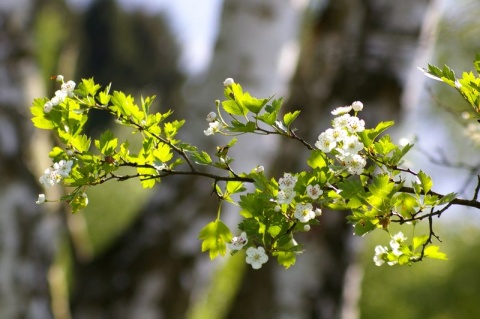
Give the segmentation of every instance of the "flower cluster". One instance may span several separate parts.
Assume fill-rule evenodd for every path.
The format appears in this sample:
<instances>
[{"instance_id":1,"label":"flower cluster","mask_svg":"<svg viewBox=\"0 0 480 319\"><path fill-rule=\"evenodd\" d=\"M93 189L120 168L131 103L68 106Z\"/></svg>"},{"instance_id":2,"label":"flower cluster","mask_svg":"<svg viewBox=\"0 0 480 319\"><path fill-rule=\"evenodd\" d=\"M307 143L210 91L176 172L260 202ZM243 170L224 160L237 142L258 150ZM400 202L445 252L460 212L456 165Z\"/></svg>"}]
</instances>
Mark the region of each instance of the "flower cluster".
<instances>
[{"instance_id":1,"label":"flower cluster","mask_svg":"<svg viewBox=\"0 0 480 319\"><path fill-rule=\"evenodd\" d=\"M217 119L217 115L215 112L211 112L207 115L206 119L209 123L209 128L206 130L204 130L204 134L207 136L213 135L215 133L219 131L220 127L220 123Z\"/></svg>"},{"instance_id":2,"label":"flower cluster","mask_svg":"<svg viewBox=\"0 0 480 319\"><path fill-rule=\"evenodd\" d=\"M402 232L399 232L393 236L390 242L390 248L385 246L377 245L375 248L375 255L373 259L376 266L382 266L386 261L388 265L392 266L398 263L398 258L403 254L401 250L402 243L407 239Z\"/></svg>"},{"instance_id":3,"label":"flower cluster","mask_svg":"<svg viewBox=\"0 0 480 319\"><path fill-rule=\"evenodd\" d=\"M71 170L73 164L73 160L62 160L45 170L43 175L39 178L39 182L47 187L50 187L61 182L62 178L68 177Z\"/></svg>"},{"instance_id":4,"label":"flower cluster","mask_svg":"<svg viewBox=\"0 0 480 319\"><path fill-rule=\"evenodd\" d=\"M63 102L64 102L67 97L73 97L73 92L75 88L76 84L74 81L72 81L64 82L64 79L62 75L57 75L56 78L57 81L62 83L61 85L61 89L56 91L55 95L52 99L45 103L44 108L44 113L48 113L52 110L54 106L58 105Z\"/></svg>"},{"instance_id":5,"label":"flower cluster","mask_svg":"<svg viewBox=\"0 0 480 319\"><path fill-rule=\"evenodd\" d=\"M339 107L332 111L332 114L337 116L332 123L332 127L323 132L319 135L318 140L315 144L317 148L326 153L333 152L338 160L346 169L349 174L357 175L361 175L366 164L365 158L359 154L364 147L363 143L359 140L357 133L364 131L365 127L365 122L357 117L349 114L352 110L356 113L363 109L363 104L357 100L349 106Z\"/></svg>"},{"instance_id":6,"label":"flower cluster","mask_svg":"<svg viewBox=\"0 0 480 319\"><path fill-rule=\"evenodd\" d=\"M295 198L296 194L294 188L297 182L298 178L290 173L284 173L283 177L279 179L278 186L279 184L279 190L277 196L276 201L278 205L286 204L288 205L292 203ZM302 223L306 223L311 220L320 215L321 211L320 209L314 210L312 203L306 203L300 202L295 205L294 216L298 221ZM318 184L312 185L311 184L306 187L306 192L307 196L313 200L318 199L323 193L323 191ZM276 212L281 210L280 206L276 206ZM308 231L310 227L306 227L305 230Z\"/></svg>"}]
</instances>

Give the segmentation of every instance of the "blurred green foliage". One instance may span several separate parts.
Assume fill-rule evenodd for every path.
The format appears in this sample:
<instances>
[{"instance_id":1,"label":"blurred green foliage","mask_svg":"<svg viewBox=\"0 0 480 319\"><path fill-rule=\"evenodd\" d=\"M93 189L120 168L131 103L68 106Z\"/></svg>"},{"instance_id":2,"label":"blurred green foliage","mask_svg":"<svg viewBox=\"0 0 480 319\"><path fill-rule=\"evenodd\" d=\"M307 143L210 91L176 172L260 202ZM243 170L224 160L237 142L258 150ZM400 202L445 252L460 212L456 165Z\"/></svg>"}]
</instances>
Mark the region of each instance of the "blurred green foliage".
<instances>
[{"instance_id":1,"label":"blurred green foliage","mask_svg":"<svg viewBox=\"0 0 480 319\"><path fill-rule=\"evenodd\" d=\"M374 234L368 239L369 244L364 251L362 259L365 266L365 272L360 303L361 319L387 318L392 319L410 319L414 318L435 319L480 318L480 307L478 307L478 299L480 295L480 276L478 275L480 267L480 257L477 253L480 249L480 235L478 225L449 221L437 226L437 233L442 234L440 246L446 252L449 257L448 261L427 260L421 263L417 263L410 267L375 267L372 260L373 243L382 240L382 234ZM388 236L383 235L383 241ZM465 214L468 218L473 217Z\"/></svg>"}]
</instances>

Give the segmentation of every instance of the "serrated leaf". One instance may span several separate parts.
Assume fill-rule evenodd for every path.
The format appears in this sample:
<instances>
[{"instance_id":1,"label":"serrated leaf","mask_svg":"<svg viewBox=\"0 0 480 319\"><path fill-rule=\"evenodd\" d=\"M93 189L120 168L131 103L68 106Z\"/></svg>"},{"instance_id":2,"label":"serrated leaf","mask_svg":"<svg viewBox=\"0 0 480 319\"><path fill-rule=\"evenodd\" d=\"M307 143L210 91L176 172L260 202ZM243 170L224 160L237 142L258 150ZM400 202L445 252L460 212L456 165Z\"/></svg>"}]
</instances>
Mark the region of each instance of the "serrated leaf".
<instances>
[{"instance_id":1,"label":"serrated leaf","mask_svg":"<svg viewBox=\"0 0 480 319\"><path fill-rule=\"evenodd\" d=\"M446 254L442 252L439 251L440 248L438 246L434 245L430 245L425 248L424 253L425 257L442 260L446 260L448 259Z\"/></svg>"},{"instance_id":2,"label":"serrated leaf","mask_svg":"<svg viewBox=\"0 0 480 319\"><path fill-rule=\"evenodd\" d=\"M286 251L288 252L282 251L278 251L273 253L273 255L277 257L277 259L278 263L287 269L295 264L296 260L296 256L295 252Z\"/></svg>"},{"instance_id":3,"label":"serrated leaf","mask_svg":"<svg viewBox=\"0 0 480 319\"><path fill-rule=\"evenodd\" d=\"M195 162L195 163L203 165L208 165L212 163L211 156L210 158L209 154L204 151L200 152L192 152L192 158Z\"/></svg>"},{"instance_id":4,"label":"serrated leaf","mask_svg":"<svg viewBox=\"0 0 480 319\"><path fill-rule=\"evenodd\" d=\"M157 159L163 163L167 163L169 161L173 158L173 154L170 146L162 143L157 146L157 150L156 148L153 152L153 156Z\"/></svg>"},{"instance_id":5,"label":"serrated leaf","mask_svg":"<svg viewBox=\"0 0 480 319\"><path fill-rule=\"evenodd\" d=\"M233 100L226 100L222 102L222 106L225 111L226 112L233 115L245 115L249 112L248 111L247 109L243 107L235 101Z\"/></svg>"},{"instance_id":6,"label":"serrated leaf","mask_svg":"<svg viewBox=\"0 0 480 319\"><path fill-rule=\"evenodd\" d=\"M426 174L422 171L420 171L417 176L419 180L424 194L427 194L431 189L433 185L432 179Z\"/></svg>"},{"instance_id":7,"label":"serrated leaf","mask_svg":"<svg viewBox=\"0 0 480 319\"><path fill-rule=\"evenodd\" d=\"M300 111L298 109L297 111L286 113L283 118L283 122L284 122L286 127L289 128L290 126L293 122L298 116L300 113Z\"/></svg>"},{"instance_id":8,"label":"serrated leaf","mask_svg":"<svg viewBox=\"0 0 480 319\"><path fill-rule=\"evenodd\" d=\"M228 181L226 185L226 192L230 195L241 192L245 191L246 189L243 182L235 181Z\"/></svg>"},{"instance_id":9,"label":"serrated leaf","mask_svg":"<svg viewBox=\"0 0 480 319\"><path fill-rule=\"evenodd\" d=\"M219 255L224 256L226 252L226 244L232 239L232 235L228 227L220 220L216 220L206 225L200 232L198 238L203 241L201 245L202 249L202 252L209 251L209 255L212 260Z\"/></svg>"},{"instance_id":10,"label":"serrated leaf","mask_svg":"<svg viewBox=\"0 0 480 319\"><path fill-rule=\"evenodd\" d=\"M417 236L413 238L413 249L414 251L418 248L426 243L429 237L428 235L423 235L421 236Z\"/></svg>"},{"instance_id":11,"label":"serrated leaf","mask_svg":"<svg viewBox=\"0 0 480 319\"><path fill-rule=\"evenodd\" d=\"M312 169L319 168L327 167L328 165L328 159L325 153L319 150L313 150L310 154L309 158L307 159L307 163Z\"/></svg>"}]
</instances>

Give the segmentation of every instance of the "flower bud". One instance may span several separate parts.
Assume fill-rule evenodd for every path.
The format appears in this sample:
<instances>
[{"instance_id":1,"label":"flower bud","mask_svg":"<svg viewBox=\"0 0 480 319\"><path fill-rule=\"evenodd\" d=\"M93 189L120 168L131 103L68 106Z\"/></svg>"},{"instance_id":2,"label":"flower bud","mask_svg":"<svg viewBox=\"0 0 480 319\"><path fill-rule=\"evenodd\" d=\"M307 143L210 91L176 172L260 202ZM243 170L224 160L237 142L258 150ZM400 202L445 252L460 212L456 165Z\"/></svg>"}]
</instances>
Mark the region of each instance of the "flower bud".
<instances>
[{"instance_id":1,"label":"flower bud","mask_svg":"<svg viewBox=\"0 0 480 319\"><path fill-rule=\"evenodd\" d=\"M46 199L46 198L45 194L40 194L39 193L38 198L36 202L36 204L41 204L45 203Z\"/></svg>"},{"instance_id":2,"label":"flower bud","mask_svg":"<svg viewBox=\"0 0 480 319\"><path fill-rule=\"evenodd\" d=\"M352 106L352 107L355 112L362 111L363 109L363 103L359 101L354 101L356 102L353 102L351 106Z\"/></svg>"},{"instance_id":3,"label":"flower bud","mask_svg":"<svg viewBox=\"0 0 480 319\"><path fill-rule=\"evenodd\" d=\"M57 75L55 78L56 81L58 82L62 82L63 84L64 79L63 75Z\"/></svg>"},{"instance_id":4,"label":"flower bud","mask_svg":"<svg viewBox=\"0 0 480 319\"><path fill-rule=\"evenodd\" d=\"M45 113L49 113L52 109L54 105L53 104L51 101L47 101L49 102L45 103L44 107L44 111Z\"/></svg>"},{"instance_id":5,"label":"flower bud","mask_svg":"<svg viewBox=\"0 0 480 319\"><path fill-rule=\"evenodd\" d=\"M231 78L227 78L223 83L224 87L226 87L230 86L235 83L233 79Z\"/></svg>"},{"instance_id":6,"label":"flower bud","mask_svg":"<svg viewBox=\"0 0 480 319\"><path fill-rule=\"evenodd\" d=\"M217 116L215 112L211 111L213 112L208 113L207 118L206 116L206 120L209 122L212 122L216 120Z\"/></svg>"},{"instance_id":7,"label":"flower bud","mask_svg":"<svg viewBox=\"0 0 480 319\"><path fill-rule=\"evenodd\" d=\"M307 224L303 226L305 227L304 228L303 227L304 231L309 231L311 228L311 226Z\"/></svg>"}]
</instances>

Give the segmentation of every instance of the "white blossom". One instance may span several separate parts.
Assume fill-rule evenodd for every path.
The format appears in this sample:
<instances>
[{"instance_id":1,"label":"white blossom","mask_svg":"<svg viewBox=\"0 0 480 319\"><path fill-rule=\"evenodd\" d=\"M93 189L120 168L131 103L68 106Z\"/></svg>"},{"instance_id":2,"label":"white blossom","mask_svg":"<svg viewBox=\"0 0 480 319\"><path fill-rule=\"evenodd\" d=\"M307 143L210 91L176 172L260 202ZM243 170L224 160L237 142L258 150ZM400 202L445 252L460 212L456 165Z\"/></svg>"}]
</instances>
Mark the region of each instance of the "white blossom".
<instances>
[{"instance_id":1,"label":"white blossom","mask_svg":"<svg viewBox=\"0 0 480 319\"><path fill-rule=\"evenodd\" d=\"M327 129L327 130L319 135L318 140L315 144L316 147L322 151L326 153L328 153L334 149L337 145L334 134L333 135L334 131L333 129Z\"/></svg>"},{"instance_id":2,"label":"white blossom","mask_svg":"<svg viewBox=\"0 0 480 319\"><path fill-rule=\"evenodd\" d=\"M280 178L279 181L279 188L282 190L288 189L292 189L294 188L298 178L294 176L290 173L284 173L284 174L283 178Z\"/></svg>"},{"instance_id":3,"label":"white blossom","mask_svg":"<svg viewBox=\"0 0 480 319\"><path fill-rule=\"evenodd\" d=\"M348 113L352 110L352 106L345 106L341 107L337 107L335 110L331 111L331 114L336 115L340 115Z\"/></svg>"},{"instance_id":4,"label":"white blossom","mask_svg":"<svg viewBox=\"0 0 480 319\"><path fill-rule=\"evenodd\" d=\"M365 122L357 117L349 117L347 121L347 126L346 126L349 132L352 133L360 132L364 131L365 127Z\"/></svg>"},{"instance_id":5,"label":"white blossom","mask_svg":"<svg viewBox=\"0 0 480 319\"><path fill-rule=\"evenodd\" d=\"M54 163L54 164L53 168L58 172L56 173L63 177L68 177L69 173L70 173L73 162L72 160L66 160L68 161L62 160L57 163Z\"/></svg>"},{"instance_id":6,"label":"white blossom","mask_svg":"<svg viewBox=\"0 0 480 319\"><path fill-rule=\"evenodd\" d=\"M233 237L231 241L227 246L230 250L235 251L242 249L248 242L248 239L245 232L243 232L239 235L241 236L237 236Z\"/></svg>"},{"instance_id":7,"label":"white blossom","mask_svg":"<svg viewBox=\"0 0 480 319\"><path fill-rule=\"evenodd\" d=\"M280 190L277 195L277 202L279 205L284 204L290 204L294 199L296 195L296 192L292 189L283 189L285 190Z\"/></svg>"},{"instance_id":8,"label":"white blossom","mask_svg":"<svg viewBox=\"0 0 480 319\"><path fill-rule=\"evenodd\" d=\"M304 203L298 203L295 208L294 217L298 219L300 222L305 223L312 219L316 217L312 204L308 203L302 204Z\"/></svg>"},{"instance_id":9,"label":"white blossom","mask_svg":"<svg viewBox=\"0 0 480 319\"><path fill-rule=\"evenodd\" d=\"M384 257L388 254L388 250L387 247L386 247L378 245L375 248L375 254L373 259L376 266L382 266L385 262Z\"/></svg>"},{"instance_id":10,"label":"white blossom","mask_svg":"<svg viewBox=\"0 0 480 319\"><path fill-rule=\"evenodd\" d=\"M364 144L360 141L356 135L352 135L344 138L343 141L342 149L347 153L352 155L356 154L364 148Z\"/></svg>"},{"instance_id":11,"label":"white blossom","mask_svg":"<svg viewBox=\"0 0 480 319\"><path fill-rule=\"evenodd\" d=\"M351 114L344 114L340 116L335 118L334 118L332 127L333 126L335 128L347 128L348 121L351 116L349 115Z\"/></svg>"},{"instance_id":12,"label":"white blossom","mask_svg":"<svg viewBox=\"0 0 480 319\"><path fill-rule=\"evenodd\" d=\"M307 196L314 200L319 199L317 198L323 194L323 190L321 190L319 185L317 184L315 185L308 185L306 189Z\"/></svg>"},{"instance_id":13,"label":"white blossom","mask_svg":"<svg viewBox=\"0 0 480 319\"><path fill-rule=\"evenodd\" d=\"M59 183L61 180L61 176L57 173L58 172L50 167L45 170L43 175L39 178L39 182L45 186L48 187L50 187L54 185Z\"/></svg>"},{"instance_id":14,"label":"white blossom","mask_svg":"<svg viewBox=\"0 0 480 319\"><path fill-rule=\"evenodd\" d=\"M320 216L322 215L322 210L320 208L316 208L314 212L315 212L315 216L319 217Z\"/></svg>"},{"instance_id":15,"label":"white blossom","mask_svg":"<svg viewBox=\"0 0 480 319\"><path fill-rule=\"evenodd\" d=\"M216 132L218 132L220 124L220 122L216 121L214 121L209 123L209 128L206 130L204 130L204 134L207 136L213 135Z\"/></svg>"},{"instance_id":16,"label":"white blossom","mask_svg":"<svg viewBox=\"0 0 480 319\"><path fill-rule=\"evenodd\" d=\"M251 247L247 249L246 254L246 263L250 264L251 265L253 269L260 269L264 263L268 262L268 257L265 252L265 250L263 247L253 248L255 247Z\"/></svg>"}]
</instances>

